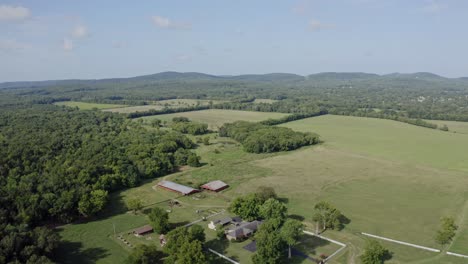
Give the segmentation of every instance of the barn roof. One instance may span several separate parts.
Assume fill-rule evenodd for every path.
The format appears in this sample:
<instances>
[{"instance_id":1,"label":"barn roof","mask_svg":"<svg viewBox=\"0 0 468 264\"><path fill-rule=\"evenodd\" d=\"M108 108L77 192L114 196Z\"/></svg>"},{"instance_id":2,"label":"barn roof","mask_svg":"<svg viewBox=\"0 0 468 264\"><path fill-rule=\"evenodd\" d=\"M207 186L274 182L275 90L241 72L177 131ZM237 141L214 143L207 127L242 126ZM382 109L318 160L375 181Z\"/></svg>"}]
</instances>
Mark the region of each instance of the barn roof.
<instances>
[{"instance_id":1,"label":"barn roof","mask_svg":"<svg viewBox=\"0 0 468 264\"><path fill-rule=\"evenodd\" d=\"M223 189L227 187L228 187L228 185L222 181L218 180L216 180L205 184L201 186L202 188L211 190L215 191Z\"/></svg>"},{"instance_id":2,"label":"barn roof","mask_svg":"<svg viewBox=\"0 0 468 264\"><path fill-rule=\"evenodd\" d=\"M153 226L152 228L150 225L147 225L143 226L134 230L134 233L139 234L144 234L150 232L154 231L153 230Z\"/></svg>"},{"instance_id":3,"label":"barn roof","mask_svg":"<svg viewBox=\"0 0 468 264\"><path fill-rule=\"evenodd\" d=\"M169 181L162 181L158 183L158 186L175 191L179 192L185 195L190 194L196 192L198 192L198 190L190 187L179 184Z\"/></svg>"}]
</instances>

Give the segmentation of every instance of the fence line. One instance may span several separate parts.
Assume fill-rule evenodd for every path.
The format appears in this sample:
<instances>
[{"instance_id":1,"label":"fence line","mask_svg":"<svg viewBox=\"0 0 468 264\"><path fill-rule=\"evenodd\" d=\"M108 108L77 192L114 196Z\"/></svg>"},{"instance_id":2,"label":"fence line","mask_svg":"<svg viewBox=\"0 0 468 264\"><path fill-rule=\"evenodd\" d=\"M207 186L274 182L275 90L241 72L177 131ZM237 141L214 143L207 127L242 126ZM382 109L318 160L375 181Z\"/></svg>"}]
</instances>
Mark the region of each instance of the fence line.
<instances>
[{"instance_id":1,"label":"fence line","mask_svg":"<svg viewBox=\"0 0 468 264\"><path fill-rule=\"evenodd\" d=\"M441 250L427 247L414 244L397 240L392 239L375 235L374 235L367 233L361 232L361 234L366 236L370 237L387 241L392 242L399 244L417 248L433 252L437 252L437 253L441 252Z\"/></svg>"},{"instance_id":2,"label":"fence line","mask_svg":"<svg viewBox=\"0 0 468 264\"><path fill-rule=\"evenodd\" d=\"M450 252L446 252L447 255L455 256L457 257L468 258L468 256L466 255L456 253Z\"/></svg>"},{"instance_id":3,"label":"fence line","mask_svg":"<svg viewBox=\"0 0 468 264\"><path fill-rule=\"evenodd\" d=\"M309 235L318 237L324 240L326 240L330 242L338 245L341 246L339 249L325 259L324 258L324 262L326 262L330 260L333 257L339 253L344 249L346 248L346 244L343 243L326 237L320 235L315 233L303 230L304 233Z\"/></svg>"},{"instance_id":4,"label":"fence line","mask_svg":"<svg viewBox=\"0 0 468 264\"><path fill-rule=\"evenodd\" d=\"M213 250L209 248L208 249L209 251L215 254L224 259L225 259L230 262L234 264L240 264L240 263L233 260Z\"/></svg>"}]
</instances>

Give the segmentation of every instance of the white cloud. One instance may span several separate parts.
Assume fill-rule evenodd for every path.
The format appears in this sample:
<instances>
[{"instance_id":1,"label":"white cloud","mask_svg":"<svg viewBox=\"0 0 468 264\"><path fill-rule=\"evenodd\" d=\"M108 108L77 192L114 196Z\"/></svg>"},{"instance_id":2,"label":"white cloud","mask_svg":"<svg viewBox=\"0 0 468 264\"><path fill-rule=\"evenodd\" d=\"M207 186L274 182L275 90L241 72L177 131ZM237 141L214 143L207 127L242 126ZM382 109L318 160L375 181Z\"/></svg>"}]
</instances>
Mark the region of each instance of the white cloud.
<instances>
[{"instance_id":1,"label":"white cloud","mask_svg":"<svg viewBox=\"0 0 468 264\"><path fill-rule=\"evenodd\" d=\"M334 25L330 24L326 24L321 22L317 20L311 20L309 23L309 29L312 31L318 31L326 29L330 29L334 27Z\"/></svg>"},{"instance_id":2,"label":"white cloud","mask_svg":"<svg viewBox=\"0 0 468 264\"><path fill-rule=\"evenodd\" d=\"M151 19L153 23L156 27L167 29L176 29L187 30L191 29L191 24L189 23L185 23L181 22L173 21L167 18L160 16L152 16Z\"/></svg>"},{"instance_id":3,"label":"white cloud","mask_svg":"<svg viewBox=\"0 0 468 264\"><path fill-rule=\"evenodd\" d=\"M20 21L25 19L29 17L31 13L29 9L21 6L0 5L0 21Z\"/></svg>"},{"instance_id":4,"label":"white cloud","mask_svg":"<svg viewBox=\"0 0 468 264\"><path fill-rule=\"evenodd\" d=\"M88 36L88 31L86 27L82 25L77 25L73 30L72 32L72 36L75 38L82 38Z\"/></svg>"},{"instance_id":5,"label":"white cloud","mask_svg":"<svg viewBox=\"0 0 468 264\"><path fill-rule=\"evenodd\" d=\"M446 9L446 5L438 3L437 1L433 0L432 1L428 1L428 3L422 8L423 12L431 14L437 14Z\"/></svg>"},{"instance_id":6,"label":"white cloud","mask_svg":"<svg viewBox=\"0 0 468 264\"><path fill-rule=\"evenodd\" d=\"M30 48L30 46L26 44L22 43L19 42L13 39L2 39L4 40L0 40L0 51L5 51L7 52L24 50L25 49Z\"/></svg>"},{"instance_id":7,"label":"white cloud","mask_svg":"<svg viewBox=\"0 0 468 264\"><path fill-rule=\"evenodd\" d=\"M62 47L64 51L72 51L73 49L73 41L71 39L65 38L63 39L63 43Z\"/></svg>"}]
</instances>

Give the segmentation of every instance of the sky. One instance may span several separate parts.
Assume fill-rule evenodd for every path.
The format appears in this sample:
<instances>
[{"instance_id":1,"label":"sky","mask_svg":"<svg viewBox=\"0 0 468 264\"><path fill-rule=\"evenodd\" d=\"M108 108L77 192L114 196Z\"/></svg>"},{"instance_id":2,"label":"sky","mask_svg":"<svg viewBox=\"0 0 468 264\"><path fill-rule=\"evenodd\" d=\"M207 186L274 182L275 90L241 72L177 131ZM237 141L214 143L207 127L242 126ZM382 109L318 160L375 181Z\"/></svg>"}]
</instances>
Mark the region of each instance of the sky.
<instances>
[{"instance_id":1,"label":"sky","mask_svg":"<svg viewBox=\"0 0 468 264\"><path fill-rule=\"evenodd\" d=\"M213 0L129 1L109 0L89 1L55 0L0 0L0 82L57 79L87 79L136 76L166 71L195 72L223 75L281 72L305 75L321 72L368 72L382 74L397 72L431 72L450 77L468 76L468 0L280 0L259 1L249 0L229 1Z\"/></svg>"}]
</instances>

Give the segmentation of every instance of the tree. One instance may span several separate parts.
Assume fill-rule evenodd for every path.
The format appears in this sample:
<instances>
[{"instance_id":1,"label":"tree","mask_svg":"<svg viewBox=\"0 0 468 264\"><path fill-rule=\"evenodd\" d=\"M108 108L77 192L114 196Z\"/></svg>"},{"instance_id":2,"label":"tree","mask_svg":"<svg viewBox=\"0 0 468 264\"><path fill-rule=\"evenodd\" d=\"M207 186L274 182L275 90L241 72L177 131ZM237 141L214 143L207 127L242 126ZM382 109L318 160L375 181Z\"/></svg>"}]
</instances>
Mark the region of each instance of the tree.
<instances>
[{"instance_id":1,"label":"tree","mask_svg":"<svg viewBox=\"0 0 468 264\"><path fill-rule=\"evenodd\" d=\"M448 244L452 239L455 235L458 228L455 224L455 221L453 217L443 217L441 220L441 226L439 230L437 232L436 239L435 237L436 242L442 245Z\"/></svg>"},{"instance_id":2,"label":"tree","mask_svg":"<svg viewBox=\"0 0 468 264\"><path fill-rule=\"evenodd\" d=\"M201 242L205 242L206 238L205 234L204 229L202 226L195 224L191 226L189 230L189 235L192 237L189 239L193 240L197 240Z\"/></svg>"},{"instance_id":3,"label":"tree","mask_svg":"<svg viewBox=\"0 0 468 264\"><path fill-rule=\"evenodd\" d=\"M367 242L363 255L360 257L363 263L364 264L379 264L384 263L384 262L390 255L389 251L383 247L380 243L374 240L372 240Z\"/></svg>"},{"instance_id":4,"label":"tree","mask_svg":"<svg viewBox=\"0 0 468 264\"><path fill-rule=\"evenodd\" d=\"M340 211L335 208L335 207L328 203L323 201L321 201L314 206L314 211L313 220L318 223L317 224L317 232L320 224L322 227L322 231L323 231L328 228L335 229L339 229L342 225L342 220L343 216Z\"/></svg>"},{"instance_id":5,"label":"tree","mask_svg":"<svg viewBox=\"0 0 468 264\"><path fill-rule=\"evenodd\" d=\"M90 216L103 209L107 201L108 193L107 191L101 190L92 190L91 193L83 195L81 199L78 204L78 210L82 215L86 217Z\"/></svg>"},{"instance_id":6,"label":"tree","mask_svg":"<svg viewBox=\"0 0 468 264\"><path fill-rule=\"evenodd\" d=\"M130 264L152 264L161 263L163 257L163 253L157 250L157 247L154 245L138 244L133 250L126 260L125 263Z\"/></svg>"},{"instance_id":7,"label":"tree","mask_svg":"<svg viewBox=\"0 0 468 264\"><path fill-rule=\"evenodd\" d=\"M238 215L243 219L247 221L252 221L258 219L260 215L259 214L259 209L261 204L258 198L253 194L251 194L244 197L238 197L234 199L230 206L230 211Z\"/></svg>"},{"instance_id":8,"label":"tree","mask_svg":"<svg viewBox=\"0 0 468 264\"><path fill-rule=\"evenodd\" d=\"M262 228L263 224L255 236L257 249L256 253L252 256L252 260L254 264L273 264L282 263L282 259L284 256L285 248L286 250L285 244L278 232L269 232L269 230Z\"/></svg>"},{"instance_id":9,"label":"tree","mask_svg":"<svg viewBox=\"0 0 468 264\"><path fill-rule=\"evenodd\" d=\"M185 241L181 247L177 255L176 262L178 264L205 264L206 262L206 258L203 252L202 248L202 244L201 242L197 240L192 240L194 241Z\"/></svg>"},{"instance_id":10,"label":"tree","mask_svg":"<svg viewBox=\"0 0 468 264\"><path fill-rule=\"evenodd\" d=\"M168 254L168 256L164 262L171 263L205 263L205 257L202 250L202 242L198 239L205 239L200 231L199 226L191 230L185 227L179 227L170 231L166 236L167 244L163 247L164 252Z\"/></svg>"},{"instance_id":11,"label":"tree","mask_svg":"<svg viewBox=\"0 0 468 264\"><path fill-rule=\"evenodd\" d=\"M191 166L192 167L197 167L201 166L201 164L199 160L199 158L195 153L191 153L188 157L187 161L187 165Z\"/></svg>"},{"instance_id":12,"label":"tree","mask_svg":"<svg viewBox=\"0 0 468 264\"><path fill-rule=\"evenodd\" d=\"M210 145L210 139L207 135L207 137L204 137L203 140L203 144L206 145Z\"/></svg>"},{"instance_id":13,"label":"tree","mask_svg":"<svg viewBox=\"0 0 468 264\"><path fill-rule=\"evenodd\" d=\"M159 119L155 119L151 120L151 126L155 128L159 128L161 125L161 120Z\"/></svg>"},{"instance_id":14,"label":"tree","mask_svg":"<svg viewBox=\"0 0 468 264\"><path fill-rule=\"evenodd\" d=\"M295 245L298 241L303 232L302 233L304 226L300 221L292 219L288 219L283 225L281 229L281 235L284 241L288 244L289 248L288 253L288 257L290 260L291 256L291 246Z\"/></svg>"},{"instance_id":15,"label":"tree","mask_svg":"<svg viewBox=\"0 0 468 264\"><path fill-rule=\"evenodd\" d=\"M142 201L141 199L135 198L127 201L127 209L133 211L133 212L135 215L137 211L141 210L143 206Z\"/></svg>"},{"instance_id":16,"label":"tree","mask_svg":"<svg viewBox=\"0 0 468 264\"><path fill-rule=\"evenodd\" d=\"M278 198L276 193L273 187L265 186L259 186L256 191L255 193L257 197L258 197L260 201L264 202L269 199L272 198L276 199Z\"/></svg>"},{"instance_id":17,"label":"tree","mask_svg":"<svg viewBox=\"0 0 468 264\"><path fill-rule=\"evenodd\" d=\"M272 219L274 218L279 220L283 222L287 215L287 207L281 202L275 199L271 198L267 200L260 206L259 212L261 216L266 219Z\"/></svg>"},{"instance_id":18,"label":"tree","mask_svg":"<svg viewBox=\"0 0 468 264\"><path fill-rule=\"evenodd\" d=\"M156 233L162 234L168 231L170 226L169 223L169 216L167 212L163 209L158 207L154 207L156 208L153 208L149 215L149 220L150 218L151 225Z\"/></svg>"},{"instance_id":19,"label":"tree","mask_svg":"<svg viewBox=\"0 0 468 264\"><path fill-rule=\"evenodd\" d=\"M216 238L217 236L218 240L222 240L226 238L225 232L225 228L224 230L223 226L220 225L216 227Z\"/></svg>"}]
</instances>

